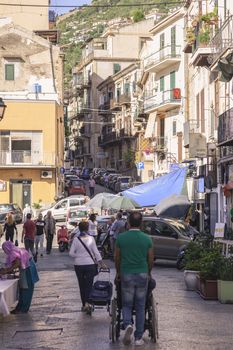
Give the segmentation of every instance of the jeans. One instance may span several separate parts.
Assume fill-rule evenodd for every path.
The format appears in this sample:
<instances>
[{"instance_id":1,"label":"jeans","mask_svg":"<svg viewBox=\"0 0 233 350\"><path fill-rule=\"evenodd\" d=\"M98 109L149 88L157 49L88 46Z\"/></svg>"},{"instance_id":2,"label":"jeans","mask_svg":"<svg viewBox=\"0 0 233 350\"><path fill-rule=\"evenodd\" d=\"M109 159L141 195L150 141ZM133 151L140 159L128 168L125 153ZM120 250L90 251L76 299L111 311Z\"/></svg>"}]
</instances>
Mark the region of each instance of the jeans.
<instances>
[{"instance_id":1,"label":"jeans","mask_svg":"<svg viewBox=\"0 0 233 350\"><path fill-rule=\"evenodd\" d=\"M49 253L51 252L53 240L54 235L49 233L48 232L47 237L46 252Z\"/></svg>"},{"instance_id":2,"label":"jeans","mask_svg":"<svg viewBox=\"0 0 233 350\"><path fill-rule=\"evenodd\" d=\"M12 233L10 233L6 231L6 241L11 240L9 241L13 242L14 232Z\"/></svg>"},{"instance_id":3,"label":"jeans","mask_svg":"<svg viewBox=\"0 0 233 350\"><path fill-rule=\"evenodd\" d=\"M39 251L39 244L40 246L40 251L42 254L43 252L43 246L44 238L44 234L40 235L36 235L35 238L35 243L36 253L38 253Z\"/></svg>"},{"instance_id":4,"label":"jeans","mask_svg":"<svg viewBox=\"0 0 233 350\"><path fill-rule=\"evenodd\" d=\"M87 304L89 300L89 296L92 288L94 278L96 274L96 269L94 264L90 264L92 265L74 265L75 272L78 279L80 292L82 304L84 307L86 302Z\"/></svg>"},{"instance_id":5,"label":"jeans","mask_svg":"<svg viewBox=\"0 0 233 350\"><path fill-rule=\"evenodd\" d=\"M145 312L145 306L147 293L148 279L148 273L141 273L137 274L121 274L121 283L122 301L122 305L123 323L125 328L132 323L132 312L134 308L136 315L136 329L134 335L136 340L141 339L144 332Z\"/></svg>"},{"instance_id":6,"label":"jeans","mask_svg":"<svg viewBox=\"0 0 233 350\"><path fill-rule=\"evenodd\" d=\"M95 188L93 187L89 187L90 197L93 197L94 196L94 192Z\"/></svg>"},{"instance_id":7,"label":"jeans","mask_svg":"<svg viewBox=\"0 0 233 350\"><path fill-rule=\"evenodd\" d=\"M25 237L24 240L25 249L28 251L30 250L32 255L33 257L35 253L34 250L34 240L32 240L28 238Z\"/></svg>"}]
</instances>

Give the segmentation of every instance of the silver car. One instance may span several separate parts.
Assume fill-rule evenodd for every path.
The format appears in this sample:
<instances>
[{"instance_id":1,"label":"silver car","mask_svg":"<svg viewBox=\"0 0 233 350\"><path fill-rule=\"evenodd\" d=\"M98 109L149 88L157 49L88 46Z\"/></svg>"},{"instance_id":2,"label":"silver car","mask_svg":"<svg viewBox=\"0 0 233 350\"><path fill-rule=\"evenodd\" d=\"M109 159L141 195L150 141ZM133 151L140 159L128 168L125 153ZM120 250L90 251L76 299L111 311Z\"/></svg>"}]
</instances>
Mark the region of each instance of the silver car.
<instances>
[{"instance_id":1,"label":"silver car","mask_svg":"<svg viewBox=\"0 0 233 350\"><path fill-rule=\"evenodd\" d=\"M155 259L159 259L176 260L179 253L189 243L192 238L189 231L188 226L182 222L175 220L166 218L152 217L143 217L142 231L148 234L152 238L154 250Z\"/></svg>"}]
</instances>

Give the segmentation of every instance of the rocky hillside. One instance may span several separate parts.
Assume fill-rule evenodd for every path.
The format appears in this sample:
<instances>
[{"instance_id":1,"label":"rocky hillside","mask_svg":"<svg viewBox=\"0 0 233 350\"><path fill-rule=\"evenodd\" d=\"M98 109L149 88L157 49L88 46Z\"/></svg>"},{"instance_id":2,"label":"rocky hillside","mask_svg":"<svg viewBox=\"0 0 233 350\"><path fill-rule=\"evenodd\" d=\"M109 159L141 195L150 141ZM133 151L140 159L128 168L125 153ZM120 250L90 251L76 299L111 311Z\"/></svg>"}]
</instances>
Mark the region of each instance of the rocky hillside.
<instances>
[{"instance_id":1,"label":"rocky hillside","mask_svg":"<svg viewBox=\"0 0 233 350\"><path fill-rule=\"evenodd\" d=\"M153 6L149 6L149 4L158 3L158 1L148 0L144 1L140 0L93 0L91 5L99 5L102 7L85 7L72 11L67 15L57 19L57 27L61 30L60 45L66 54L65 71L65 87L68 84L71 77L71 68L79 61L81 53L81 46L85 40L91 37L97 37L101 35L105 28L110 26L123 25L135 21L139 21L148 16L154 15L156 20L166 15L177 4L177 0L170 0L169 3L173 1L176 4L167 6L162 3L166 0L160 0L159 5ZM131 5L140 4L146 3L147 5L129 6ZM130 5L125 7L118 6L119 4Z\"/></svg>"}]
</instances>

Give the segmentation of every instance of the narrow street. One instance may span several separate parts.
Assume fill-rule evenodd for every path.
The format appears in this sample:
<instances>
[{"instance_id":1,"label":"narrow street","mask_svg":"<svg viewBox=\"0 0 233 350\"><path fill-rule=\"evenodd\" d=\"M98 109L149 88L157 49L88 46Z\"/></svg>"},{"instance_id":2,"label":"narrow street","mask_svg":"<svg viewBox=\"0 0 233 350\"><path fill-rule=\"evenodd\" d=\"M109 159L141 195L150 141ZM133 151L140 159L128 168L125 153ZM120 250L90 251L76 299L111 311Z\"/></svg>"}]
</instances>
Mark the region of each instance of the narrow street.
<instances>
[{"instance_id":1,"label":"narrow street","mask_svg":"<svg viewBox=\"0 0 233 350\"><path fill-rule=\"evenodd\" d=\"M38 267L40 274L40 279L35 288L33 301L30 311L27 315L12 315L0 320L0 332L1 350L12 349L69 350L98 349L124 349L121 340L113 345L109 342L109 326L110 318L106 310L95 310L91 317L80 312L81 305L76 277L72 265L72 260L67 253L60 253L54 248L52 255L38 259ZM157 286L154 295L158 303L159 321L159 339L156 345L150 342L149 338L143 348L147 349L168 350L186 350L190 349L209 350L232 350L233 305L222 305L216 301L203 301L197 293L186 291L183 280L183 273L179 271L171 264L160 263L154 266L153 275L157 282ZM105 261L111 268L111 280L113 281L115 273L112 261ZM3 257L1 252L1 262Z\"/></svg>"}]
</instances>

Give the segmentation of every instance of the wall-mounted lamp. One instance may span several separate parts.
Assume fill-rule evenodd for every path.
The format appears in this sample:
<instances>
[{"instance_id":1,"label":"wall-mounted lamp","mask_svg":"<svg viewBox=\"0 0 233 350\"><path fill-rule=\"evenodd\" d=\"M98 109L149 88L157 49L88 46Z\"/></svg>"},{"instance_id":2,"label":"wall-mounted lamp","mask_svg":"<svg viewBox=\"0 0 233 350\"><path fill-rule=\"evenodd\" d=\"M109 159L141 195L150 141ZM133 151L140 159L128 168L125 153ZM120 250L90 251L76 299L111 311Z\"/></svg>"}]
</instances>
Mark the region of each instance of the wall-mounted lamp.
<instances>
[{"instance_id":1,"label":"wall-mounted lamp","mask_svg":"<svg viewBox=\"0 0 233 350\"><path fill-rule=\"evenodd\" d=\"M6 107L7 107L1 97L0 100L0 121L3 119Z\"/></svg>"}]
</instances>

